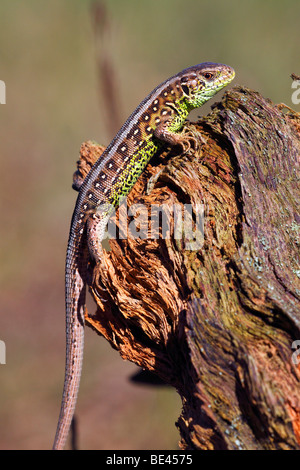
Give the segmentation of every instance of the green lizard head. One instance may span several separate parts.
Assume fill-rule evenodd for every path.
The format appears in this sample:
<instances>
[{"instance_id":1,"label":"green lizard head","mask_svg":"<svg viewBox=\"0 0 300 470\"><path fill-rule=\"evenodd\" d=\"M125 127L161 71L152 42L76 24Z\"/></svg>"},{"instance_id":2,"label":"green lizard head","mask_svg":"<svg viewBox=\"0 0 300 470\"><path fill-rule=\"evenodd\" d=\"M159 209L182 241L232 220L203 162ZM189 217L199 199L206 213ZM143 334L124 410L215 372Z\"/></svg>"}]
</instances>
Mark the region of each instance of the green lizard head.
<instances>
[{"instance_id":1,"label":"green lizard head","mask_svg":"<svg viewBox=\"0 0 300 470\"><path fill-rule=\"evenodd\" d=\"M232 81L235 76L234 70L229 66L222 64L206 62L186 69L181 72L180 84L186 104L191 109L198 108L211 98L220 90Z\"/></svg>"}]
</instances>

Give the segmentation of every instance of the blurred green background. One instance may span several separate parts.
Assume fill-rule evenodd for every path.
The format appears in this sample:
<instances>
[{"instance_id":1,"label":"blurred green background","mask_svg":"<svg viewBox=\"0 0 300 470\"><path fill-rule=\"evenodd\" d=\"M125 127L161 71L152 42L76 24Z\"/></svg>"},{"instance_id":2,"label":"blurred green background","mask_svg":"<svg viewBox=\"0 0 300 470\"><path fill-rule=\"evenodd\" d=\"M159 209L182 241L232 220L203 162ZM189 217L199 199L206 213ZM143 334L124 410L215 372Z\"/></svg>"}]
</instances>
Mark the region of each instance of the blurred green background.
<instances>
[{"instance_id":1,"label":"blurred green background","mask_svg":"<svg viewBox=\"0 0 300 470\"><path fill-rule=\"evenodd\" d=\"M115 121L121 124L145 96L160 82L186 67L204 61L216 61L229 64L236 69L236 83L251 87L276 102L283 102L299 111L291 102L291 73L300 74L299 53L300 0L248 0L184 0L126 0L103 1L97 17L91 2L86 0L17 1L0 0L1 39L0 79L6 82L6 105L0 105L1 207L1 297L0 340L5 341L7 350L6 365L0 365L0 449L46 449L51 447L59 411L64 370L64 264L69 225L76 197L71 188L72 175L82 141L93 139L105 145L112 139L112 128L108 123L108 97L99 84L98 63L105 57L109 59L111 83L116 87L114 93L120 115ZM87 331L83 377L77 409L79 421L79 444L82 449L176 449L179 437L174 423L180 413L180 400L173 389L133 385L128 378L137 370L136 366L125 362L95 333ZM95 22L101 20L99 12L106 12L104 26L95 28ZM210 109L207 104L200 113L207 113Z\"/></svg>"}]
</instances>

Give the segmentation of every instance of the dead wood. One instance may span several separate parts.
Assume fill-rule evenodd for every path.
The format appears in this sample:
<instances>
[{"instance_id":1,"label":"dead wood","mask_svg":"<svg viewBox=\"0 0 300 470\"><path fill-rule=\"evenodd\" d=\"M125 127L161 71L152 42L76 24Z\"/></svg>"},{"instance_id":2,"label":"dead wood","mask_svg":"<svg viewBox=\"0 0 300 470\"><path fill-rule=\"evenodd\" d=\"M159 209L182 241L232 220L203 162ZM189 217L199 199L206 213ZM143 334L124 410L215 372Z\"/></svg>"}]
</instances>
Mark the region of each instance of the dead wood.
<instances>
[{"instance_id":1,"label":"dead wood","mask_svg":"<svg viewBox=\"0 0 300 470\"><path fill-rule=\"evenodd\" d=\"M179 149L166 149L154 158L136 184L127 200L128 207L138 203L150 209L153 204L164 205L169 222L169 236L151 239L145 238L111 239L100 266L90 263L91 291L97 304L97 312L86 315L86 323L106 338L122 357L154 372L178 390L184 407L177 423L181 436L180 447L186 449L300 449L300 361L292 361L293 341L300 339L299 284L299 190L300 116L283 106L277 106L254 91L239 86L224 94L223 101L214 107L210 115L187 127L186 131L205 138L206 144L188 154L181 154ZM204 234L202 247L188 249L187 239L174 239L174 205L204 205ZM83 144L86 166L80 166L83 177L100 151L95 144ZM139 229L144 234L150 222Z\"/></svg>"}]
</instances>

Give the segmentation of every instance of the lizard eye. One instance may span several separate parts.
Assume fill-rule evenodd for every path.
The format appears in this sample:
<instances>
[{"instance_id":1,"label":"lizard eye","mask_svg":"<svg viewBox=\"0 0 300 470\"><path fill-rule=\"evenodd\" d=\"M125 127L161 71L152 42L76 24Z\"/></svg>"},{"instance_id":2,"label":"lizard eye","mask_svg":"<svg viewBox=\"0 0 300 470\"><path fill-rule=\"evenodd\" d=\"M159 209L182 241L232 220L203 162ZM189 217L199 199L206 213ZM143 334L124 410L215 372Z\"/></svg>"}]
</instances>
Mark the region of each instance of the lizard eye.
<instances>
[{"instance_id":1,"label":"lizard eye","mask_svg":"<svg viewBox=\"0 0 300 470\"><path fill-rule=\"evenodd\" d=\"M206 71L203 75L205 79L206 78L208 80L212 79L213 77L213 73L207 72Z\"/></svg>"}]
</instances>

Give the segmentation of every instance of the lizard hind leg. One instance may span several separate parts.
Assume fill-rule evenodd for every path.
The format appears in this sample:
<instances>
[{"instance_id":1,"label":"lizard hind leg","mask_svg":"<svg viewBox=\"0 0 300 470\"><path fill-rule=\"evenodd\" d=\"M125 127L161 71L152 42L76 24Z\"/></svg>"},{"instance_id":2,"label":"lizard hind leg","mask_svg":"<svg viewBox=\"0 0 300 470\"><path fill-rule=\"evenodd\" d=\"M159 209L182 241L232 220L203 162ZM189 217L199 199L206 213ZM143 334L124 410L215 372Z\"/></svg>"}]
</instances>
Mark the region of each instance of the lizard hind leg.
<instances>
[{"instance_id":1,"label":"lizard hind leg","mask_svg":"<svg viewBox=\"0 0 300 470\"><path fill-rule=\"evenodd\" d=\"M108 268L104 265L103 260L104 259L103 252L102 241L105 237L105 233L107 224L108 216L103 215L96 212L87 219L87 243L90 255L94 260L96 265L100 265L106 272ZM106 290L105 286L101 286L101 289ZM106 298L101 300L106 301ZM95 270L94 275L95 277Z\"/></svg>"},{"instance_id":2,"label":"lizard hind leg","mask_svg":"<svg viewBox=\"0 0 300 470\"><path fill-rule=\"evenodd\" d=\"M103 258L102 254L103 254L102 240L104 239L105 234L105 230L107 221L102 216L96 212L87 219L87 242L90 254L97 264L100 263Z\"/></svg>"}]
</instances>

